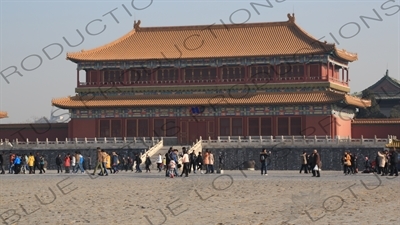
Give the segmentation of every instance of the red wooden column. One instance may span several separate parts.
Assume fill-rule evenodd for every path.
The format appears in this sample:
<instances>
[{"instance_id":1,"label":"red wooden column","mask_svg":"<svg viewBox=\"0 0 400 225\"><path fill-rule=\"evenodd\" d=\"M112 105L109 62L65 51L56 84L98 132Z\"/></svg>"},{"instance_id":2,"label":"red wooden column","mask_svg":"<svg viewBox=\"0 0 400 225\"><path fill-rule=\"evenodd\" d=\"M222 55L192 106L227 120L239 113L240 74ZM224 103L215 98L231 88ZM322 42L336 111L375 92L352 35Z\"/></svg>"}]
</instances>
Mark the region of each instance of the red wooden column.
<instances>
[{"instance_id":1,"label":"red wooden column","mask_svg":"<svg viewBox=\"0 0 400 225\"><path fill-rule=\"evenodd\" d=\"M216 83L220 83L221 81L221 68L223 67L218 67L218 66L217 64L216 71L216 77L217 75L216 79Z\"/></svg>"},{"instance_id":2,"label":"red wooden column","mask_svg":"<svg viewBox=\"0 0 400 225\"><path fill-rule=\"evenodd\" d=\"M349 72L347 67L346 69L346 81L347 85L349 81Z\"/></svg>"},{"instance_id":3,"label":"red wooden column","mask_svg":"<svg viewBox=\"0 0 400 225\"><path fill-rule=\"evenodd\" d=\"M128 73L126 69L124 69L123 72L123 83L124 85L128 84Z\"/></svg>"},{"instance_id":4,"label":"red wooden column","mask_svg":"<svg viewBox=\"0 0 400 225\"><path fill-rule=\"evenodd\" d=\"M330 67L330 63L328 60L327 65L327 71L326 75L328 80L329 80L329 73Z\"/></svg>"},{"instance_id":5,"label":"red wooden column","mask_svg":"<svg viewBox=\"0 0 400 225\"><path fill-rule=\"evenodd\" d=\"M342 66L342 77L341 82L344 82L344 68Z\"/></svg>"},{"instance_id":6,"label":"red wooden column","mask_svg":"<svg viewBox=\"0 0 400 225\"><path fill-rule=\"evenodd\" d=\"M79 69L77 69L77 87L79 87L80 86L79 81Z\"/></svg>"},{"instance_id":7,"label":"red wooden column","mask_svg":"<svg viewBox=\"0 0 400 225\"><path fill-rule=\"evenodd\" d=\"M303 77L304 81L308 80L307 79L307 66L304 62L303 65L303 74L304 72Z\"/></svg>"},{"instance_id":8,"label":"red wooden column","mask_svg":"<svg viewBox=\"0 0 400 225\"><path fill-rule=\"evenodd\" d=\"M179 84L182 83L182 68L178 68L177 71L178 69L178 82Z\"/></svg>"},{"instance_id":9,"label":"red wooden column","mask_svg":"<svg viewBox=\"0 0 400 225\"><path fill-rule=\"evenodd\" d=\"M152 68L150 71L150 79L151 77L150 82L152 84L154 84L155 78L154 80L155 74L154 68L153 70Z\"/></svg>"},{"instance_id":10,"label":"red wooden column","mask_svg":"<svg viewBox=\"0 0 400 225\"><path fill-rule=\"evenodd\" d=\"M276 63L273 67L274 71L273 80L276 81L277 81L277 66Z\"/></svg>"},{"instance_id":11,"label":"red wooden column","mask_svg":"<svg viewBox=\"0 0 400 225\"><path fill-rule=\"evenodd\" d=\"M245 72L244 81L247 82L248 80L248 71L249 69L247 65L245 65L244 68Z\"/></svg>"}]
</instances>

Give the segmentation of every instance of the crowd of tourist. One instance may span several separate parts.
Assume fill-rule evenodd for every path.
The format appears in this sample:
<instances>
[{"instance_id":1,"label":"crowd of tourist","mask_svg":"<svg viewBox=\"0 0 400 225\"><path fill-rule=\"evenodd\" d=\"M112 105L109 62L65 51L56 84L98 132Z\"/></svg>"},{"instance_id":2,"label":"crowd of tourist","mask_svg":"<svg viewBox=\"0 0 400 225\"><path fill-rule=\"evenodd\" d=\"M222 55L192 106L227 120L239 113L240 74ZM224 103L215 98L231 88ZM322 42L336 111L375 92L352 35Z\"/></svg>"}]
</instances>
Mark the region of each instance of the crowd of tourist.
<instances>
[{"instance_id":1,"label":"crowd of tourist","mask_svg":"<svg viewBox=\"0 0 400 225\"><path fill-rule=\"evenodd\" d=\"M389 150L383 150L376 153L375 161L372 161L367 157L364 158L364 168L363 173L376 173L383 176L394 176L392 175L398 176L398 154L395 149ZM350 152L345 152L342 158L343 173L346 175L358 173L358 164L357 155Z\"/></svg>"},{"instance_id":2,"label":"crowd of tourist","mask_svg":"<svg viewBox=\"0 0 400 225\"><path fill-rule=\"evenodd\" d=\"M189 152L184 146L181 152L171 147L165 155L158 154L157 159L155 160L157 171L160 172L165 171L165 176L170 177L183 176L187 177L191 173L211 174L216 173L214 167L215 161L214 154L206 148L203 155L201 151L196 155L194 151ZM98 170L98 175L105 176L118 173L120 171L135 171L135 173L142 173L141 167L142 161L141 155L137 153L134 157L126 156L121 157L115 152L107 152L98 147L96 163L91 174L95 175ZM10 151L9 155L8 174L35 174L37 170L40 175L46 173L47 165L46 157L37 153L22 154L14 153ZM363 173L376 173L385 176L398 176L398 154L395 149L385 150L376 153L375 161L371 161L368 157L365 157ZM84 157L79 150L72 154L68 153L64 156L58 155L55 159L57 173L71 173L75 174L80 173L84 175L85 171L92 170L92 160L90 156ZM320 173L322 165L321 159L317 150L313 150L309 155L305 150L300 156L301 165L299 173L312 173L314 177L320 177ZM356 174L359 172L358 167L358 159L357 155L345 150L341 160L344 175ZM267 170L267 165L268 159L271 155L271 152L264 149L260 154L261 171L261 175L268 175ZM146 173L150 173L153 162L147 154L144 162ZM0 160L1 174L5 174L4 164L5 164L4 152L0 152ZM219 169L223 170L224 158L221 152L218 157L219 161ZM177 170L182 168L181 175Z\"/></svg>"},{"instance_id":3,"label":"crowd of tourist","mask_svg":"<svg viewBox=\"0 0 400 225\"><path fill-rule=\"evenodd\" d=\"M311 176L316 177L320 177L320 173L322 165L322 162L319 154L317 150L315 148L311 154L307 154L307 152L305 151L300 155L300 159L301 165L299 173L301 174L303 170L306 174L310 173L314 174Z\"/></svg>"}]
</instances>

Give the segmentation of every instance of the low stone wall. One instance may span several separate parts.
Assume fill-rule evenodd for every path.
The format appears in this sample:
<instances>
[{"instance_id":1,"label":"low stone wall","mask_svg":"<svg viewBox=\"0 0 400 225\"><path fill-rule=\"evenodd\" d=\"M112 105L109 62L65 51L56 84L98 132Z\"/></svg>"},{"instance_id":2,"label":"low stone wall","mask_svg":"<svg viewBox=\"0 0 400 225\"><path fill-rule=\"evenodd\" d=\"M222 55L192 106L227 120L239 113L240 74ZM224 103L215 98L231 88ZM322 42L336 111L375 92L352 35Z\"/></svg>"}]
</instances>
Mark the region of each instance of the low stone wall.
<instances>
[{"instance_id":1,"label":"low stone wall","mask_svg":"<svg viewBox=\"0 0 400 225\"><path fill-rule=\"evenodd\" d=\"M244 163L253 159L256 163L255 168L258 171L261 167L259 156L262 149L258 148L216 148L208 148L214 155L215 163L214 167L218 169L219 163L218 156L220 151L223 153L225 162L223 168L226 170L231 170L244 169ZM304 150L305 151L310 154L314 148L278 148L268 149L267 150L272 152L271 156L268 160L268 170L299 170L301 165L300 156ZM322 165L322 170L342 170L341 159L345 150L342 148L317 148L318 151L321 157ZM367 155L371 161L375 160L377 152L384 148L346 148L346 151L349 151L357 156L358 158L357 162L359 170L364 170L364 160Z\"/></svg>"}]
</instances>

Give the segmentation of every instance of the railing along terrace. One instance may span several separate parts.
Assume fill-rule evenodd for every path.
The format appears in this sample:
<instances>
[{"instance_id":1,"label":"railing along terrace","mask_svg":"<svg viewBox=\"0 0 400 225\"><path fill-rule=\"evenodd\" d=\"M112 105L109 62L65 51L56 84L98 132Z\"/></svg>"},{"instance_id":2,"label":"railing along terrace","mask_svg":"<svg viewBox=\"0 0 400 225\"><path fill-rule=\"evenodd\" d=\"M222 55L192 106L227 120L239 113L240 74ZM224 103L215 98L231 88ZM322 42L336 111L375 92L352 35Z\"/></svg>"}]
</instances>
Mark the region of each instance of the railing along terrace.
<instances>
[{"instance_id":1,"label":"railing along terrace","mask_svg":"<svg viewBox=\"0 0 400 225\"><path fill-rule=\"evenodd\" d=\"M272 83L281 83L288 82L307 81L312 82L327 81L347 85L348 83L347 81L331 77L323 76L312 76L308 77L300 76L278 76L274 77L262 77L234 78L209 79L189 80L153 80L155 81L147 80L121 81L113 81L89 82L85 82L81 81L78 83L78 87L102 87L123 86L142 85L146 86L151 85L177 85L198 84L221 83L229 83L246 82L251 83L257 81L269 81Z\"/></svg>"},{"instance_id":2,"label":"railing along terrace","mask_svg":"<svg viewBox=\"0 0 400 225\"><path fill-rule=\"evenodd\" d=\"M139 137L109 138L103 137L105 138L75 138L71 139L67 138L59 141L57 137L55 141L49 141L47 137L44 141L37 139L34 141L29 140L28 137L25 141L21 141L17 139L11 141L7 139L0 139L0 146L3 148L14 148L18 149L33 148L40 149L63 148L87 148L91 147L93 148L97 147L108 148L119 148L123 147L132 148L145 148L147 149L154 146L162 139L151 137Z\"/></svg>"},{"instance_id":3,"label":"railing along terrace","mask_svg":"<svg viewBox=\"0 0 400 225\"><path fill-rule=\"evenodd\" d=\"M393 139L397 139L395 136L388 136L388 138L379 138L375 137L371 139L364 139L362 135L360 139L353 139L349 137L346 138L342 137L337 137L333 138L326 136L259 136L250 136L246 137L242 136L226 136L224 137L218 137L217 140L212 140L210 136L208 140L201 140L203 147L219 146L220 147L245 146L251 146L255 147L268 146L280 145L293 146L321 146L325 145L334 146L358 146L383 147Z\"/></svg>"}]
</instances>

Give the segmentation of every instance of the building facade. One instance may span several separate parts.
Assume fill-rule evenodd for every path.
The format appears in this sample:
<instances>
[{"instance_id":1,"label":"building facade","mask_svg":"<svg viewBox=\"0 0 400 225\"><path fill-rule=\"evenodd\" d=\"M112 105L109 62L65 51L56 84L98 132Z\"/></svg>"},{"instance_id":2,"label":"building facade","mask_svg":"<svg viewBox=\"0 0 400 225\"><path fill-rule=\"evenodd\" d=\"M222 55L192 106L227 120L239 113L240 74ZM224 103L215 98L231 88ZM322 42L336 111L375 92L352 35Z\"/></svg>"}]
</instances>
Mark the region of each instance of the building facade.
<instances>
[{"instance_id":1,"label":"building facade","mask_svg":"<svg viewBox=\"0 0 400 225\"><path fill-rule=\"evenodd\" d=\"M95 49L67 54L67 59L77 64L77 86L75 95L51 100L54 106L69 110L71 114L68 137L177 137L181 144L190 144L200 137L214 139L220 136L289 136L293 135L342 136L351 136L351 121L357 108L370 106L370 101L350 96L348 64L358 59L357 55L337 48L332 44L318 41L298 26L293 15L288 14L288 21L281 22L228 25L173 27L140 27L140 21L134 24L134 29L120 39Z\"/></svg>"}]
</instances>

